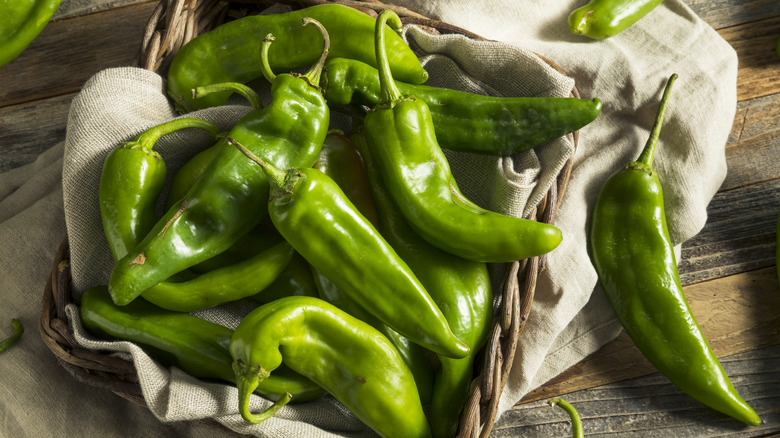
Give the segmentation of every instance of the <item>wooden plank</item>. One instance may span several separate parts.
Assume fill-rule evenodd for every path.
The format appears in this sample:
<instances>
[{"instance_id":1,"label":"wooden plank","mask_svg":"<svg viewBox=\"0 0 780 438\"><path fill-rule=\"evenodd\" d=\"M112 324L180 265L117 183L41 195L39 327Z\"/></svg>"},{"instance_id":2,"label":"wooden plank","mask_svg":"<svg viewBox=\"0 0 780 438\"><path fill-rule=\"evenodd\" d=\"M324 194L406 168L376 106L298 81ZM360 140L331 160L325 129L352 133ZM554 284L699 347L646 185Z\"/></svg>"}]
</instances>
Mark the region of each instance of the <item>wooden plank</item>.
<instances>
[{"instance_id":1,"label":"wooden plank","mask_svg":"<svg viewBox=\"0 0 780 438\"><path fill-rule=\"evenodd\" d=\"M780 15L770 18L722 29L717 31L736 51L739 59L737 93L739 101L780 93L780 60L774 49L780 23Z\"/></svg>"},{"instance_id":2,"label":"wooden plank","mask_svg":"<svg viewBox=\"0 0 780 438\"><path fill-rule=\"evenodd\" d=\"M775 265L775 241L777 217L780 210L780 179L770 182L717 193L707 208L708 220L702 232L682 245L682 259L678 262L681 280L684 286Z\"/></svg>"},{"instance_id":3,"label":"wooden plank","mask_svg":"<svg viewBox=\"0 0 780 438\"><path fill-rule=\"evenodd\" d=\"M52 20L58 20L90 14L97 12L145 2L149 2L151 0L63 0L55 14Z\"/></svg>"},{"instance_id":4,"label":"wooden plank","mask_svg":"<svg viewBox=\"0 0 780 438\"><path fill-rule=\"evenodd\" d=\"M144 3L74 18L51 22L31 45L16 59L0 69L0 107L77 92L86 80L99 71L111 67L137 65L135 60L140 48L145 27L154 7L155 3Z\"/></svg>"},{"instance_id":5,"label":"wooden plank","mask_svg":"<svg viewBox=\"0 0 780 438\"><path fill-rule=\"evenodd\" d=\"M755 409L764 422L760 427L749 427L707 407L683 393L658 373L624 382L610 384L568 394L563 397L577 409L582 419L585 437L675 437L724 436L755 437L777 436L780 432L780 382L777 378L780 373L780 346L773 347L723 359L722 364L740 395ZM519 405L508 411L496 422L492 436L497 438L525 436L558 437L571 436L571 421L561 408L548 406L546 399Z\"/></svg>"},{"instance_id":6,"label":"wooden plank","mask_svg":"<svg viewBox=\"0 0 780 438\"><path fill-rule=\"evenodd\" d=\"M705 336L718 357L726 357L757 349L780 345L780 313L776 311L780 306L780 289L775 268L773 267L714 280L685 287L687 300ZM519 403L548 399L552 396L569 393L647 375L656 371L633 344L626 334L622 333L618 338L534 391L526 395Z\"/></svg>"},{"instance_id":7,"label":"wooden plank","mask_svg":"<svg viewBox=\"0 0 780 438\"><path fill-rule=\"evenodd\" d=\"M780 178L780 115L780 94L774 94L765 97L739 102L732 131L726 149L726 154L729 170L727 177L720 190L728 190L763 181L767 181Z\"/></svg>"},{"instance_id":8,"label":"wooden plank","mask_svg":"<svg viewBox=\"0 0 780 438\"><path fill-rule=\"evenodd\" d=\"M719 29L752 22L780 15L780 3L775 0L685 0L685 2L694 12L715 29Z\"/></svg>"},{"instance_id":9,"label":"wooden plank","mask_svg":"<svg viewBox=\"0 0 780 438\"><path fill-rule=\"evenodd\" d=\"M43 100L0 108L0 118L3 122L0 126L0 173L4 172L34 161L38 155L56 144L64 140L68 116L69 106L75 95L70 94Z\"/></svg>"}]
</instances>

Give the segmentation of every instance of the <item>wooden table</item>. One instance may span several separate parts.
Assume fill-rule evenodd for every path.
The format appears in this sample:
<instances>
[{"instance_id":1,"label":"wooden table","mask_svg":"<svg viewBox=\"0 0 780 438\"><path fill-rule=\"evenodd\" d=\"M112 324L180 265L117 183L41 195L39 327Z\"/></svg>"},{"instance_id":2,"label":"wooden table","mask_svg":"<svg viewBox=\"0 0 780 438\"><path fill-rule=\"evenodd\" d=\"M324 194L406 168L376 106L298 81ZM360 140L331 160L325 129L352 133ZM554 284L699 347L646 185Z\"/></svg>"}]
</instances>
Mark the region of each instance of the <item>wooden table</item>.
<instances>
[{"instance_id":1,"label":"wooden table","mask_svg":"<svg viewBox=\"0 0 780 438\"><path fill-rule=\"evenodd\" d=\"M738 390L765 420L761 427L748 429L688 398L657 373L624 335L527 396L495 424L493 436L565 436L570 434L570 422L562 410L547 405L548 398L561 395L579 409L587 436L780 436L780 294L775 265L775 228L780 206L780 98L780 60L774 52L774 40L780 33L780 3L775 0L686 0L687 4L734 46L739 56L738 109L726 150L729 170L726 180L708 208L709 219L703 231L683 245L680 273L691 308ZM0 173L31 162L43 151L64 139L69 104L84 82L94 73L107 67L134 65L144 28L156 2L137 0L64 1L54 20L20 57L0 70Z\"/></svg>"}]
</instances>

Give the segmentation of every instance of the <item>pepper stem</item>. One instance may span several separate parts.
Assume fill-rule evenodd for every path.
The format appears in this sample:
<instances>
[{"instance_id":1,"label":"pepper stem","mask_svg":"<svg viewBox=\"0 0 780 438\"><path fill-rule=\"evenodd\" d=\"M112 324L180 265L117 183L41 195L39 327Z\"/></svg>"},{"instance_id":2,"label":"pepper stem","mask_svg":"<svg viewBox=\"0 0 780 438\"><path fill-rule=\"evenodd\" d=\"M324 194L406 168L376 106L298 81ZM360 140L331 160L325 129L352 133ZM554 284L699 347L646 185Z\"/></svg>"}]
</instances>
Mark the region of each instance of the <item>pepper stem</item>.
<instances>
[{"instance_id":1,"label":"pepper stem","mask_svg":"<svg viewBox=\"0 0 780 438\"><path fill-rule=\"evenodd\" d=\"M668 80L665 87L655 121L650 135L644 148L637 161L651 168L652 166L654 154L660 134L661 128L664 118L666 106L669 98L672 86L678 76L677 74L673 74Z\"/></svg>"},{"instance_id":2,"label":"pepper stem","mask_svg":"<svg viewBox=\"0 0 780 438\"><path fill-rule=\"evenodd\" d=\"M11 325L14 330L13 334L9 337L2 341L0 341L0 354L7 350L17 342L22 335L24 331L24 329L21 323L18 319L14 319L11 321Z\"/></svg>"},{"instance_id":3,"label":"pepper stem","mask_svg":"<svg viewBox=\"0 0 780 438\"><path fill-rule=\"evenodd\" d=\"M583 438L584 434L580 417L576 410L571 404L564 400L559 398L553 398L547 402L552 406L557 405L564 409L569 415L572 422L573 434L573 438Z\"/></svg>"},{"instance_id":4,"label":"pepper stem","mask_svg":"<svg viewBox=\"0 0 780 438\"><path fill-rule=\"evenodd\" d=\"M303 75L309 82L311 84L315 86L319 86L321 74L326 60L329 54L330 44L330 40L329 35L325 27L317 20L309 17L304 17L302 20L303 26L311 24L315 26L320 32L324 40L323 49L317 62L312 66L308 72Z\"/></svg>"},{"instance_id":5,"label":"pepper stem","mask_svg":"<svg viewBox=\"0 0 780 438\"><path fill-rule=\"evenodd\" d=\"M233 363L233 367L236 378L236 383L239 394L239 409L243 418L251 423L260 423L270 418L274 415L291 400L292 396L288 391L275 402L269 407L257 414L253 414L250 410L249 405L250 397L254 390L258 387L260 382L268 377L271 373L261 367L250 367L238 359Z\"/></svg>"},{"instance_id":6,"label":"pepper stem","mask_svg":"<svg viewBox=\"0 0 780 438\"><path fill-rule=\"evenodd\" d=\"M213 137L218 138L221 134L221 130L213 124L205 120L191 117L175 119L153 127L142 133L134 140L126 144L126 146L134 147L136 146L147 152L151 152L157 141L163 136L177 131L182 129L191 128L197 128L205 130Z\"/></svg>"},{"instance_id":7,"label":"pepper stem","mask_svg":"<svg viewBox=\"0 0 780 438\"><path fill-rule=\"evenodd\" d=\"M227 137L226 141L238 149L242 153L261 167L271 182L278 187L284 186L286 172L275 167L261 158L254 154L247 148L231 137Z\"/></svg>"},{"instance_id":8,"label":"pepper stem","mask_svg":"<svg viewBox=\"0 0 780 438\"><path fill-rule=\"evenodd\" d=\"M244 84L237 82L222 82L198 87L192 90L193 100L210 94L220 92L229 92L236 93L247 99L253 109L257 109L262 108L262 102L258 94L250 87Z\"/></svg>"},{"instance_id":9,"label":"pepper stem","mask_svg":"<svg viewBox=\"0 0 780 438\"><path fill-rule=\"evenodd\" d=\"M262 42L261 47L261 51L260 55L261 59L261 68L263 75L269 82L273 82L276 76L273 72L269 62L268 55L270 46L276 38L270 33L266 35L266 36Z\"/></svg>"},{"instance_id":10,"label":"pepper stem","mask_svg":"<svg viewBox=\"0 0 780 438\"><path fill-rule=\"evenodd\" d=\"M380 91L382 99L382 103L391 105L402 98L401 93L393 79L390 66L385 47L385 23L394 29L399 29L403 26L399 16L393 10L384 10L377 19L374 35L375 49L375 54L379 70Z\"/></svg>"}]
</instances>

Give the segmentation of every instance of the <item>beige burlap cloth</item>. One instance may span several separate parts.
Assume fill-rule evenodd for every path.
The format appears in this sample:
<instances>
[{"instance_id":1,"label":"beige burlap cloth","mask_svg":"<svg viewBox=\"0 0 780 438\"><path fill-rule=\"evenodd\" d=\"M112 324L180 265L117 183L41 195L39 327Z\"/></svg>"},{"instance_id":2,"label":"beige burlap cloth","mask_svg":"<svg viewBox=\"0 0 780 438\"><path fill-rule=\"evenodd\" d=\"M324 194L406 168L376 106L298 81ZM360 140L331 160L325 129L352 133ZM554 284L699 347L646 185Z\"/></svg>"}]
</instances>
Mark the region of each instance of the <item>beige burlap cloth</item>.
<instances>
[{"instance_id":1,"label":"beige burlap cloth","mask_svg":"<svg viewBox=\"0 0 780 438\"><path fill-rule=\"evenodd\" d=\"M706 222L706 207L726 175L724 148L736 109L736 54L722 39L679 0L669 0L620 36L604 41L588 41L568 33L564 17L578 2L566 1L553 7L541 0L521 2L499 1L475 9L473 2L460 0L451 2L398 2L409 8L465 28L497 42L475 42L459 36L432 36L412 26L403 31L431 74L431 84L494 95L519 96L567 96L575 83L583 97L602 99L604 109L598 119L582 130L571 179L556 222L565 241L549 255L547 268L539 280L531 317L522 335L516 360L499 408L503 413L525 394L612 340L621 330L596 283L596 275L587 256L586 233L589 212L602 181L620 165L636 157L650 130L663 83L672 72L680 75L672 97L655 162L664 185L668 219L674 241L680 243L696 234ZM30 165L0 175L0 220L2 297L8 312L20 315L30 328L39 317L37 303L57 244L65 231L70 239L74 289L78 293L92 286L106 283L113 263L102 233L97 202L97 189L102 161L110 150L150 127L178 116L166 98L163 77L134 67L104 70L89 80L72 103L65 143L56 146ZM0 409L9 420L9 430L31 435L67 432L124 436L129 426L159 437L169 433L210 434L197 426L169 422L211 417L234 430L268 437L373 436L371 432L330 397L286 408L260 426L248 425L237 415L237 395L234 386L200 382L178 370L161 367L133 344L96 341L80 327L76 307L69 308L79 343L90 348L112 349L133 359L153 417L89 387L68 380L39 341L29 336L0 362L6 396L0 398ZM561 138L527 154L506 158L447 153L455 175L466 196L487 208L516 216L525 215L540 199L572 152L572 144ZM169 178L188 157L211 144L208 136L198 131L183 131L162 139L157 147L169 166ZM189 114L210 120L227 131L249 109L238 100L233 104ZM199 316L234 327L247 307L238 305L198 312ZM67 408L68 421L57 425L49 416L74 396L84 400L83 407ZM561 75L537 57L535 52L555 61L568 75ZM253 406L259 410L268 402L255 396ZM60 389L56 394L46 393L47 384Z\"/></svg>"}]
</instances>

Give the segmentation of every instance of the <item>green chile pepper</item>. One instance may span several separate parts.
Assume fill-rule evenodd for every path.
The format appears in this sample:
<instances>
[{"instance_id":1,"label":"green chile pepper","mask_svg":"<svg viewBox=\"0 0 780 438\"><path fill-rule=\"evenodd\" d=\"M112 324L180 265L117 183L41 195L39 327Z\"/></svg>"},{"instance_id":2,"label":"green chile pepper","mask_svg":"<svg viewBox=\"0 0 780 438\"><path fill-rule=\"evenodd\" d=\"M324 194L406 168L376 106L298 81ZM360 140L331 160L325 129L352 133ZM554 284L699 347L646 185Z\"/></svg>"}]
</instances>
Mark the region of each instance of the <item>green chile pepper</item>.
<instances>
[{"instance_id":1,"label":"green chile pepper","mask_svg":"<svg viewBox=\"0 0 780 438\"><path fill-rule=\"evenodd\" d=\"M594 39L605 39L618 34L635 23L663 2L663 0L591 0L588 4L572 11L568 18L568 25L571 32Z\"/></svg>"},{"instance_id":2,"label":"green chile pepper","mask_svg":"<svg viewBox=\"0 0 780 438\"><path fill-rule=\"evenodd\" d=\"M376 39L377 57L379 61L382 102L364 117L365 140L379 167L388 190L405 217L417 232L432 244L446 251L471 260L485 262L509 262L547 253L557 247L562 238L560 230L551 225L530 220L503 215L480 208L464 197L458 188L447 161L437 142L428 106L421 99L402 97L392 78L383 46L384 24L387 20L394 27L401 27L400 18L392 11L386 10L377 18Z\"/></svg>"},{"instance_id":3,"label":"green chile pepper","mask_svg":"<svg viewBox=\"0 0 780 438\"><path fill-rule=\"evenodd\" d=\"M181 201L177 202L154 226L149 233L133 251L117 262L109 281L109 290L118 305L127 304L146 290L175 274L227 250L266 216L269 184L264 174L251 167L252 163L233 147L220 147L219 152ZM251 111L230 131L230 135L279 167L311 166L318 156L328 128L330 117L328 106L317 86L323 64L328 52L329 40L326 30L314 20L304 20L304 25L313 24L319 29L325 41L319 61L305 75L289 74L276 75L263 69L272 84L271 90L272 100L267 107ZM270 45L272 38L266 38L264 46Z\"/></svg>"},{"instance_id":4,"label":"green chile pepper","mask_svg":"<svg viewBox=\"0 0 780 438\"><path fill-rule=\"evenodd\" d=\"M442 147L456 151L495 155L507 155L520 153L577 130L593 121L601 112L601 102L597 99L556 98L550 97L493 97L437 87L394 82L402 95L414 96L428 104L438 141ZM362 105L372 108L379 104L382 98L378 73L374 67L356 60L340 58L332 58L327 61L323 81L323 92L330 105Z\"/></svg>"},{"instance_id":5,"label":"green chile pepper","mask_svg":"<svg viewBox=\"0 0 780 438\"><path fill-rule=\"evenodd\" d=\"M244 318L236 329L230 341L230 351L233 358L239 396L240 413L249 422L260 422L269 417L269 412L254 414L249 411L249 397L255 386L271 376L276 368L282 363L324 388L367 425L383 437L430 437L430 431L411 373L391 343L376 329L318 298L298 297L282 298L257 308ZM275 404L274 409L287 402L284 398Z\"/></svg>"},{"instance_id":6,"label":"green chile pepper","mask_svg":"<svg viewBox=\"0 0 780 438\"><path fill-rule=\"evenodd\" d=\"M3 20L0 24L0 66L7 64L21 54L46 26L60 5L61 0L7 0L0 3L0 16Z\"/></svg>"},{"instance_id":7,"label":"green chile pepper","mask_svg":"<svg viewBox=\"0 0 780 438\"><path fill-rule=\"evenodd\" d=\"M146 300L164 309L182 312L191 312L242 299L257 294L273 283L289 264L295 252L287 242L280 242L253 256L229 266L204 273L184 281L166 281L156 285L143 292L141 296Z\"/></svg>"},{"instance_id":8,"label":"green chile pepper","mask_svg":"<svg viewBox=\"0 0 780 438\"><path fill-rule=\"evenodd\" d=\"M185 128L199 128L205 130L215 137L221 136L221 132L217 127L207 121L195 118L180 118L151 128L141 134L134 140L126 143L110 152L103 165L99 188L99 201L103 228L114 259L119 260L131 251L142 239L157 220L155 213L155 207L164 186L166 175L166 166L159 154L152 148L160 137Z\"/></svg>"},{"instance_id":9,"label":"green chile pepper","mask_svg":"<svg viewBox=\"0 0 780 438\"><path fill-rule=\"evenodd\" d=\"M228 347L233 330L185 313L164 310L142 300L137 300L126 306L118 306L113 303L105 285L86 290L81 299L80 313L83 326L96 336L117 338L141 344L145 351L168 366L176 366L194 377L220 380L235 384L235 374L232 369L232 360ZM325 391L310 380L285 367L257 387L257 392L262 396L277 398L286 393L294 394L296 402L310 401L321 397Z\"/></svg>"},{"instance_id":10,"label":"green chile pepper","mask_svg":"<svg viewBox=\"0 0 780 438\"><path fill-rule=\"evenodd\" d=\"M5 339L0 342L0 353L4 352L13 346L21 337L24 331L24 327L18 319L12 319L11 324L13 331L12 335Z\"/></svg>"},{"instance_id":11,"label":"green chile pepper","mask_svg":"<svg viewBox=\"0 0 780 438\"><path fill-rule=\"evenodd\" d=\"M672 245L665 217L662 187L657 173L651 165L670 91L677 76L673 74L667 83L652 132L639 158L615 173L605 182L597 198L590 227L590 254L601 284L624 329L647 359L676 386L695 399L721 412L752 426L758 426L761 421L755 411L739 396L706 340L689 308L680 281Z\"/></svg>"},{"instance_id":12,"label":"green chile pepper","mask_svg":"<svg viewBox=\"0 0 780 438\"><path fill-rule=\"evenodd\" d=\"M374 18L347 6L330 4L314 6L286 13L245 17L222 25L191 40L178 51L171 63L168 75L168 92L182 112L225 104L229 93L217 93L194 100L190 90L198 86L231 81L244 83L261 76L261 69L256 61L262 39L266 34L285 35L285 40L271 48L271 69L287 71L311 65L319 55L319 35L311 29L302 29L298 25L303 17L311 17L322 23L331 32L333 56L338 56L359 59L370 64L375 64L372 41ZM388 42L388 51L393 54L392 61L394 72L399 78L412 83L422 83L429 77L414 53L408 48L399 35L393 35Z\"/></svg>"},{"instance_id":13,"label":"green chile pepper","mask_svg":"<svg viewBox=\"0 0 780 438\"><path fill-rule=\"evenodd\" d=\"M382 322L360 306L347 294L316 269L311 269L318 296L353 316L367 323L381 332L391 341L412 373L423 405L430 403L432 395L432 388L434 377L434 371L425 349L409 340ZM362 157L352 142L341 133L331 131L327 138L319 158L313 167L333 179L361 214L373 225L378 228L379 220L372 196Z\"/></svg>"},{"instance_id":14,"label":"green chile pepper","mask_svg":"<svg viewBox=\"0 0 780 438\"><path fill-rule=\"evenodd\" d=\"M378 228L387 241L410 267L445 316L454 334L472 348L469 355L461 360L439 355L440 366L434 381L430 414L433 437L451 437L456 435L460 419L460 413L468 397L470 385L474 376L474 360L487 339L492 328L493 306L493 296L491 279L486 264L465 259L441 250L421 238L409 225L394 203L381 177L375 161L362 133L358 133L351 138L364 157L372 194L380 219Z\"/></svg>"},{"instance_id":15,"label":"green chile pepper","mask_svg":"<svg viewBox=\"0 0 780 438\"><path fill-rule=\"evenodd\" d=\"M311 168L292 168L282 171L255 155L231 137L226 140L260 166L271 184L268 212L277 230L310 264L351 297L357 304L412 341L437 353L452 357L466 357L470 348L454 336L441 312L411 271L368 220L360 213L332 179L318 170Z\"/></svg>"},{"instance_id":16,"label":"green chile pepper","mask_svg":"<svg viewBox=\"0 0 780 438\"><path fill-rule=\"evenodd\" d=\"M193 185L195 180L200 177L223 145L218 142L212 146L199 152L184 164L176 173L172 179L164 206L167 212L178 201L182 199ZM254 111L263 107L258 94L252 89L244 84L233 82L227 82L198 87L192 90L193 99L220 92L235 93L244 97Z\"/></svg>"}]
</instances>

